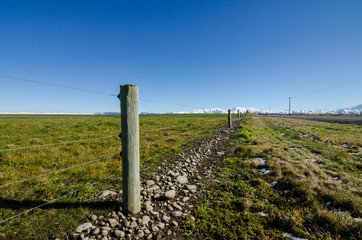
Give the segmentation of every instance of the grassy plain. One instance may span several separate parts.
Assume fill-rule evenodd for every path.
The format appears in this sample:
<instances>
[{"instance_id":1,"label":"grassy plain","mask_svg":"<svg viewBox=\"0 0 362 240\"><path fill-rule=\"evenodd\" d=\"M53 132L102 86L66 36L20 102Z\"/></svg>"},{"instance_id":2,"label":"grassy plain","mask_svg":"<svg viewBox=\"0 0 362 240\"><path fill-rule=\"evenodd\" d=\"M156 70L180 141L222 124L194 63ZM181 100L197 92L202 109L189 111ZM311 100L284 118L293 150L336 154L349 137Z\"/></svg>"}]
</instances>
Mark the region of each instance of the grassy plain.
<instances>
[{"instance_id":1,"label":"grassy plain","mask_svg":"<svg viewBox=\"0 0 362 240\"><path fill-rule=\"evenodd\" d=\"M117 202L111 202L99 204L95 202L94 195L102 190L110 190L119 191L121 184L121 160L119 154L121 150L121 143L118 135L121 129L119 116L8 116L0 118L0 150L6 150L0 152L0 186L84 163L106 157L107 159L21 182L0 188L0 221L68 193L108 177L113 174L118 175L97 184L93 185L34 211L0 224L0 239L38 239L63 238L74 230L79 224L84 222L90 213L103 214L116 207ZM140 148L142 168L157 166L165 154L170 154L180 151L193 141L190 140L210 136L214 129L226 123L226 115L211 115L140 115ZM10 149L103 137L109 138L80 142L25 149L6 151Z\"/></svg>"},{"instance_id":2,"label":"grassy plain","mask_svg":"<svg viewBox=\"0 0 362 240\"><path fill-rule=\"evenodd\" d=\"M233 146L228 153L228 157L221 163L215 179L209 182L209 193L195 211L196 221L186 220L183 225L183 232L188 239L282 239L284 234L288 233L301 238L312 239L362 239L362 178L361 174L362 166L362 127L354 125L345 125L289 119L263 117L252 115L240 126L239 133L234 137Z\"/></svg>"}]
</instances>

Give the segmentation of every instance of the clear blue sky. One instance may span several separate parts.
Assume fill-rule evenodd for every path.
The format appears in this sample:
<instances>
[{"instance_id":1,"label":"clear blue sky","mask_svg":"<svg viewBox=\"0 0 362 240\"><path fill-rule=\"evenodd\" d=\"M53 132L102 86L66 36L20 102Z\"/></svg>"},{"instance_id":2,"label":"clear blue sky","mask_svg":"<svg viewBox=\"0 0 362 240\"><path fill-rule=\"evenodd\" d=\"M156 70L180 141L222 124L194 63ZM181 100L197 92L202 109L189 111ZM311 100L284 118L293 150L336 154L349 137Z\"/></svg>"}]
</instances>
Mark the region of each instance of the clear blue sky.
<instances>
[{"instance_id":1,"label":"clear blue sky","mask_svg":"<svg viewBox=\"0 0 362 240\"><path fill-rule=\"evenodd\" d=\"M341 84L360 76L359 80L319 93L293 99L293 109L335 109L362 104L362 0L335 1L331 0L235 1L190 1L185 0L145 1L69 0L36 1L0 0L0 74L111 93L118 94L120 85L129 83L140 85L140 98L179 103L207 108L219 107L224 108L243 106L268 109L271 104L273 109L288 109L287 97L299 95ZM119 102L113 97L75 91L0 78L0 112L91 112L119 110ZM198 108L140 101L140 111L156 112L190 110Z\"/></svg>"}]
</instances>

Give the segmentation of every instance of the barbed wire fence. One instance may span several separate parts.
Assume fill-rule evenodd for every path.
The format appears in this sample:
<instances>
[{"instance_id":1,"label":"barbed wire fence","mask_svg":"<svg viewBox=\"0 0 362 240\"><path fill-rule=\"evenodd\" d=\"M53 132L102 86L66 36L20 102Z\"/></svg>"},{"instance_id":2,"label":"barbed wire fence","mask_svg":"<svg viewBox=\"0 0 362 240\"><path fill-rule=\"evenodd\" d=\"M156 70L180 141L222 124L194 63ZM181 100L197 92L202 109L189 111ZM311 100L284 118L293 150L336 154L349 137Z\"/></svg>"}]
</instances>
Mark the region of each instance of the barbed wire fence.
<instances>
[{"instance_id":1,"label":"barbed wire fence","mask_svg":"<svg viewBox=\"0 0 362 240\"><path fill-rule=\"evenodd\" d=\"M19 180L0 185L0 190L13 185L26 182L32 180L67 171L68 170L81 167L103 161L119 158L119 151L117 153L107 156L99 158L53 171L29 177ZM30 149L51 147L61 145L67 145L109 139L118 139L119 135L111 135L113 136L108 136L75 140L37 145L4 149L0 149L0 153L5 153L15 151L29 150ZM62 195L52 200L46 202L4 219L0 220L0 225L13 219L27 214L28 213L71 195L79 192L89 187L120 175L116 173L91 183L85 186ZM180 147L189 144L200 137L194 137L177 145L156 154L140 162L143 171L150 169L151 167L146 165L151 161ZM11 76L0 75L0 77L5 77L17 80L30 82L38 84L42 84L57 87L66 88L91 93L106 95L114 97L118 95L100 92L60 85L26 79L10 77ZM169 136L137 148L140 150L145 149L163 142L166 141L184 136L192 135L193 131L186 131L179 134ZM143 131L139 133L147 133L166 130L176 129L180 127L187 127L181 130L186 130L195 125L195 123L185 123L176 125ZM187 106L191 106L182 104L145 99L141 99L139 100L158 103L178 105ZM230 122L231 116L229 110L229 118L228 122L230 128ZM206 134L210 131L204 131L200 134ZM238 111L238 118L242 117ZM201 125L204 122L200 122ZM202 130L206 130L203 127Z\"/></svg>"},{"instance_id":2,"label":"barbed wire fence","mask_svg":"<svg viewBox=\"0 0 362 240\"><path fill-rule=\"evenodd\" d=\"M93 160L79 164L60 169L42 174L23 179L16 181L0 185L0 189L2 189L12 185L17 184L35 179L62 172L75 168L81 167L95 163L111 159L114 159L120 155L117 152L116 154ZM48 202L32 208L21 213L0 221L0 224L8 221L20 216L49 204L66 197L74 193L78 192L87 188L88 187L104 181L119 174L114 174L79 189L63 195L55 199ZM39 145L19 148L9 149L4 149L0 152L5 152L36 148L53 146L63 144L68 144L89 141L101 139L105 139L119 136L110 136L108 137L97 138L91 139L87 139L74 141L70 141L59 143ZM193 141L198 138L192 138L190 140L159 153L145 160L141 161L142 166L145 166L145 163L174 150L176 148L180 147L189 143ZM145 145L139 148L144 149L149 147L163 142L172 139L185 135L188 135L192 133L192 131L188 131L180 134L170 136L161 140ZM176 125L171 127L148 130L143 132L154 132L158 130L165 130L174 128L177 126L188 126L191 124L184 124L180 125Z\"/></svg>"}]
</instances>

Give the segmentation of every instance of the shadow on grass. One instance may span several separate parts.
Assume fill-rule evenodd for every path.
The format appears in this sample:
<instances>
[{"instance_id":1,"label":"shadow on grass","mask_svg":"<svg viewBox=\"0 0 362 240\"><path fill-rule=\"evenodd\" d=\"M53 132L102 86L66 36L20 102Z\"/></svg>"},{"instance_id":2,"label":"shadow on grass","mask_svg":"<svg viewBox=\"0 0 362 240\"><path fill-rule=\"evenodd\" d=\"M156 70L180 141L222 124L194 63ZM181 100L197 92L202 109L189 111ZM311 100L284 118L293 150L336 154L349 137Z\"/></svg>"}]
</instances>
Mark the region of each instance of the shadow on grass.
<instances>
[{"instance_id":1,"label":"shadow on grass","mask_svg":"<svg viewBox=\"0 0 362 240\"><path fill-rule=\"evenodd\" d=\"M64 209L77 208L84 207L94 209L105 209L119 206L120 202L115 200L111 200L107 201L97 201L77 202L73 202L59 201L47 204L39 208L44 209ZM0 198L0 209L11 209L13 210L28 209L36 207L46 203L45 201L35 200L14 200L4 199Z\"/></svg>"}]
</instances>

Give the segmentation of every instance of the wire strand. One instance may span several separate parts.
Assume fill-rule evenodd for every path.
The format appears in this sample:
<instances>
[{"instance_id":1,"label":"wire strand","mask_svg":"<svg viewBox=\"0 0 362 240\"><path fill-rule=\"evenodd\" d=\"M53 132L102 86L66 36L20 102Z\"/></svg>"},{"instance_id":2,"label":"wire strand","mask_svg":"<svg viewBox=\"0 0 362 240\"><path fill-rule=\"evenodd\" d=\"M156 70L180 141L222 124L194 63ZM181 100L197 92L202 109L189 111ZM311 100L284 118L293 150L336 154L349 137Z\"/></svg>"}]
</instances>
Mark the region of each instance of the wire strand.
<instances>
[{"instance_id":1,"label":"wire strand","mask_svg":"<svg viewBox=\"0 0 362 240\"><path fill-rule=\"evenodd\" d=\"M178 103L168 102L156 100L146 99L141 98L138 100L143 101L145 101L150 102L159 103L171 105L183 106L190 107L201 108L205 108L203 107L192 105L182 104Z\"/></svg>"},{"instance_id":2,"label":"wire strand","mask_svg":"<svg viewBox=\"0 0 362 240\"><path fill-rule=\"evenodd\" d=\"M111 138L116 137L118 136L106 136L108 137L103 137L87 139L79 140L70 141L57 143L53 143L49 144L39 145L24 147L17 148L11 149L6 149L0 150L0 152L4 152L11 151L20 150L36 148L43 147L59 145L73 143L89 141L103 139Z\"/></svg>"},{"instance_id":3,"label":"wire strand","mask_svg":"<svg viewBox=\"0 0 362 240\"><path fill-rule=\"evenodd\" d=\"M94 160L84 163L76 165L62 169L57 170L52 172L50 172L36 176L31 177L26 179L24 179L17 181L5 184L0 186L0 188L2 188L15 184L23 182L34 179L46 176L52 174L68 170L74 168L78 167L83 166L97 162L109 159L118 155L113 155L111 156L110 156Z\"/></svg>"},{"instance_id":4,"label":"wire strand","mask_svg":"<svg viewBox=\"0 0 362 240\"><path fill-rule=\"evenodd\" d=\"M42 204L27 210L21 213L15 215L11 217L4 220L0 221L0 224L6 222L15 218L23 215L29 212L42 207L58 200L65 197L77 192L81 191L82 190L95 184L99 183L117 175L118 174L114 174L105 178L90 184L77 190L73 191L70 192L57 198Z\"/></svg>"},{"instance_id":5,"label":"wire strand","mask_svg":"<svg viewBox=\"0 0 362 240\"><path fill-rule=\"evenodd\" d=\"M90 141L95 140L106 139L115 137L119 137L115 135L116 136L110 136L95 138L86 139L70 141L64 142L47 144L39 145L24 147L9 149L4 149L0 150L0 153L3 152L13 151L20 150L36 148L43 147L60 145L65 144L73 143ZM174 128L179 126L183 126L190 125L190 123L188 123L186 124L176 125L174 126L162 128L154 129L145 131L141 131L141 133L153 132L156 131Z\"/></svg>"},{"instance_id":6,"label":"wire strand","mask_svg":"<svg viewBox=\"0 0 362 240\"><path fill-rule=\"evenodd\" d=\"M10 79L22 81L28 82L45 85L56 87L70 89L85 92L98 94L112 96L118 96L114 94L113 94L96 91L84 89L74 87L63 85L46 82L27 79L16 77L5 75L0 74L0 77Z\"/></svg>"},{"instance_id":7,"label":"wire strand","mask_svg":"<svg viewBox=\"0 0 362 240\"><path fill-rule=\"evenodd\" d=\"M85 92L98 94L110 96L114 97L118 97L118 95L114 94L85 89L73 87L70 86L57 84L48 82L32 80L23 78L0 74L0 77L15 80L22 81L39 84L55 87L56 87L75 90ZM138 100L143 101L152 102L157 103L173 105L191 107L200 108L204 108L204 107L192 105L177 103L163 101L148 99L146 99L141 98Z\"/></svg>"},{"instance_id":8,"label":"wire strand","mask_svg":"<svg viewBox=\"0 0 362 240\"><path fill-rule=\"evenodd\" d=\"M176 125L169 127L161 128L144 131L141 131L141 133L145 133L150 132L161 130L170 129L181 126L190 126L194 123L188 123L184 124ZM199 122L200 124L203 123L213 122L215 120L204 120L204 122Z\"/></svg>"},{"instance_id":9,"label":"wire strand","mask_svg":"<svg viewBox=\"0 0 362 240\"><path fill-rule=\"evenodd\" d=\"M309 92L309 93L302 94L290 97L293 98L297 98L311 95L322 92L339 87L361 80L362 80L362 74L360 74L356 76L351 80L334 85L324 88Z\"/></svg>"}]
</instances>

